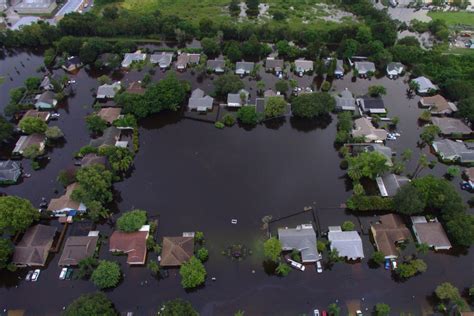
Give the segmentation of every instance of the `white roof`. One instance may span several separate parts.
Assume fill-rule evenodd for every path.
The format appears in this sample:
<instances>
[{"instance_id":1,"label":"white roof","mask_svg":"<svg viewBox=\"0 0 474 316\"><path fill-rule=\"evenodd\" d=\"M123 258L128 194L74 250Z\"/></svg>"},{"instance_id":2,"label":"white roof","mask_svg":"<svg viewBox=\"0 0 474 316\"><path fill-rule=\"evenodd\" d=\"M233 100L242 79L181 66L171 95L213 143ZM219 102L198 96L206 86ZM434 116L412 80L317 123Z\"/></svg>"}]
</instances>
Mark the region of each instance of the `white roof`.
<instances>
[{"instance_id":1,"label":"white roof","mask_svg":"<svg viewBox=\"0 0 474 316\"><path fill-rule=\"evenodd\" d=\"M359 235L356 231L331 231L331 229L328 233L328 237L330 244L331 250L335 249L339 252L339 256L344 257L355 260L356 259L364 258L364 254L363 250L362 241Z\"/></svg>"}]
</instances>

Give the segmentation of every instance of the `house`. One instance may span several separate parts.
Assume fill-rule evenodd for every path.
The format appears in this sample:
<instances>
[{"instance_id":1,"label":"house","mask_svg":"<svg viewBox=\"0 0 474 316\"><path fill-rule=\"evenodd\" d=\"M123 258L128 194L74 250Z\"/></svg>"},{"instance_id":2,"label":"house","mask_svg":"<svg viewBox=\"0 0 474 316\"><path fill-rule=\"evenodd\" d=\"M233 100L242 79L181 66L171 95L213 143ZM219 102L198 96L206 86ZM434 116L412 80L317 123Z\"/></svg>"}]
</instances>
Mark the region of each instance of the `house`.
<instances>
[{"instance_id":1,"label":"house","mask_svg":"<svg viewBox=\"0 0 474 316\"><path fill-rule=\"evenodd\" d=\"M363 259L364 255L362 241L359 235L356 231L342 231L341 226L329 226L328 239L330 243L330 249L338 251L340 257L344 257L350 260L356 260Z\"/></svg>"},{"instance_id":2,"label":"house","mask_svg":"<svg viewBox=\"0 0 474 316\"><path fill-rule=\"evenodd\" d=\"M281 59L276 59L273 57L268 57L265 62L265 70L268 72L272 72L278 75L283 72L284 66L284 61Z\"/></svg>"},{"instance_id":3,"label":"house","mask_svg":"<svg viewBox=\"0 0 474 316\"><path fill-rule=\"evenodd\" d=\"M472 132L471 128L466 125L462 120L448 117L432 117L432 124L438 126L441 131L441 134L446 135L470 135Z\"/></svg>"},{"instance_id":4,"label":"house","mask_svg":"<svg viewBox=\"0 0 474 316\"><path fill-rule=\"evenodd\" d=\"M115 146L116 144L120 139L121 133L120 129L117 128L113 126L111 126L106 129L101 137L94 139L91 140L90 143L91 146L98 148L105 146Z\"/></svg>"},{"instance_id":5,"label":"house","mask_svg":"<svg viewBox=\"0 0 474 316\"><path fill-rule=\"evenodd\" d=\"M60 258L58 264L60 266L77 266L81 260L93 256L96 250L97 244L99 237L99 231L92 231L86 236L72 236L68 237L66 241Z\"/></svg>"},{"instance_id":6,"label":"house","mask_svg":"<svg viewBox=\"0 0 474 316\"><path fill-rule=\"evenodd\" d=\"M341 91L338 95L335 96L336 104L336 109L342 111L355 111L356 109L356 104L355 99L352 94L351 91L346 88L345 89Z\"/></svg>"},{"instance_id":7,"label":"house","mask_svg":"<svg viewBox=\"0 0 474 316\"><path fill-rule=\"evenodd\" d=\"M43 90L54 90L55 88L55 83L57 83L62 89L64 86L64 84L62 84L62 78L60 78L60 76L56 74L51 74L49 75L45 75L42 80L40 84L40 89Z\"/></svg>"},{"instance_id":8,"label":"house","mask_svg":"<svg viewBox=\"0 0 474 316\"><path fill-rule=\"evenodd\" d=\"M194 238L190 236L186 237L164 237L163 241L160 265L164 267L176 266L180 266L187 261L193 256L194 250Z\"/></svg>"},{"instance_id":9,"label":"house","mask_svg":"<svg viewBox=\"0 0 474 316\"><path fill-rule=\"evenodd\" d=\"M212 109L214 99L207 95L206 96L204 91L198 88L194 90L193 91L190 98L188 102L188 109L191 110L196 110L199 112L205 112Z\"/></svg>"},{"instance_id":10,"label":"house","mask_svg":"<svg viewBox=\"0 0 474 316\"><path fill-rule=\"evenodd\" d=\"M20 177L22 172L21 167L18 163L11 160L7 160L5 161L0 161L0 184L12 184L17 182L19 177Z\"/></svg>"},{"instance_id":11,"label":"house","mask_svg":"<svg viewBox=\"0 0 474 316\"><path fill-rule=\"evenodd\" d=\"M278 228L278 237L282 245L282 249L285 251L291 251L295 249L301 252L301 258L303 263L315 262L320 260L320 256L317 250L317 245L316 234L312 224L303 224L298 226L295 228Z\"/></svg>"},{"instance_id":12,"label":"house","mask_svg":"<svg viewBox=\"0 0 474 316\"><path fill-rule=\"evenodd\" d=\"M178 55L177 61L176 64L176 68L179 70L184 70L189 66L199 64L200 58L200 54L181 53L183 54Z\"/></svg>"},{"instance_id":13,"label":"house","mask_svg":"<svg viewBox=\"0 0 474 316\"><path fill-rule=\"evenodd\" d=\"M376 248L384 254L386 258L397 258L399 254L398 252L397 245L405 241L409 240L411 235L410 232L403 222L400 216L392 213L380 216L380 220L376 223L371 225L371 232L374 239Z\"/></svg>"},{"instance_id":14,"label":"house","mask_svg":"<svg viewBox=\"0 0 474 316\"><path fill-rule=\"evenodd\" d=\"M55 0L23 0L18 2L13 6L15 11L20 14L29 15L43 15L52 14L55 9L57 5Z\"/></svg>"},{"instance_id":15,"label":"house","mask_svg":"<svg viewBox=\"0 0 474 316\"><path fill-rule=\"evenodd\" d=\"M133 232L128 232L114 231L110 237L109 242L109 251L114 252L119 252L127 254L127 263L130 265L141 265L145 264L147 252L146 241L149 235L149 231L150 229L149 225L143 225L139 231Z\"/></svg>"},{"instance_id":16,"label":"house","mask_svg":"<svg viewBox=\"0 0 474 316\"><path fill-rule=\"evenodd\" d=\"M216 73L224 73L225 71L225 60L221 59L215 59L213 60L208 60L207 63L207 69Z\"/></svg>"},{"instance_id":17,"label":"house","mask_svg":"<svg viewBox=\"0 0 474 316\"><path fill-rule=\"evenodd\" d=\"M363 96L362 98L358 98L357 101L362 111L371 115L374 114L380 115L382 114L386 114L386 110L384 104L384 102L382 98L378 97Z\"/></svg>"},{"instance_id":18,"label":"house","mask_svg":"<svg viewBox=\"0 0 474 316\"><path fill-rule=\"evenodd\" d=\"M36 144L39 148L40 153L43 153L45 148L45 141L46 137L44 135L40 134L30 134L32 135L20 136L12 152L12 154L17 155L22 155L25 149Z\"/></svg>"},{"instance_id":19,"label":"house","mask_svg":"<svg viewBox=\"0 0 474 316\"><path fill-rule=\"evenodd\" d=\"M100 100L110 99L114 98L117 92L121 90L121 85L120 80L119 82L115 82L112 84L104 84L98 87L97 94L96 98Z\"/></svg>"},{"instance_id":20,"label":"house","mask_svg":"<svg viewBox=\"0 0 474 316\"><path fill-rule=\"evenodd\" d=\"M386 158L386 165L390 167L393 166L392 158L393 154L393 152L391 148L383 145L381 144L374 143L372 144L368 144L364 146L364 151L367 152L377 152L382 155Z\"/></svg>"},{"instance_id":21,"label":"house","mask_svg":"<svg viewBox=\"0 0 474 316\"><path fill-rule=\"evenodd\" d=\"M338 60L340 59L336 60L336 67L334 71L334 74L335 78L339 79L343 77L344 75L344 71L343 60Z\"/></svg>"},{"instance_id":22,"label":"house","mask_svg":"<svg viewBox=\"0 0 474 316\"><path fill-rule=\"evenodd\" d=\"M54 216L66 216L69 212L73 211L83 213L88 209L82 202L78 202L72 199L72 194L74 190L78 188L79 184L78 183L74 183L67 186L66 191L63 195L58 198L52 198L48 206L47 210L53 213Z\"/></svg>"},{"instance_id":23,"label":"house","mask_svg":"<svg viewBox=\"0 0 474 316\"><path fill-rule=\"evenodd\" d=\"M23 116L22 119L29 117L39 118L40 119L45 122L49 122L48 121L51 115L50 112L34 110L35 109L30 109L32 110L28 110Z\"/></svg>"},{"instance_id":24,"label":"house","mask_svg":"<svg viewBox=\"0 0 474 316\"><path fill-rule=\"evenodd\" d=\"M87 154L82 158L80 162L80 166L84 167L89 166L96 164L98 164L108 167L108 162L106 157L104 156L100 156L94 153L90 153L88 154Z\"/></svg>"},{"instance_id":25,"label":"house","mask_svg":"<svg viewBox=\"0 0 474 316\"><path fill-rule=\"evenodd\" d=\"M474 189L474 167L471 167L464 170L464 174L467 178L469 184L472 190L473 187Z\"/></svg>"},{"instance_id":26,"label":"house","mask_svg":"<svg viewBox=\"0 0 474 316\"><path fill-rule=\"evenodd\" d=\"M39 110L48 110L52 109L56 107L58 101L55 98L55 93L51 91L44 91L43 93L36 98L35 108Z\"/></svg>"},{"instance_id":27,"label":"house","mask_svg":"<svg viewBox=\"0 0 474 316\"><path fill-rule=\"evenodd\" d=\"M237 93L229 93L227 97L227 106L230 107L239 107L244 106L248 104L249 96L249 92L243 89L242 89Z\"/></svg>"},{"instance_id":28,"label":"house","mask_svg":"<svg viewBox=\"0 0 474 316\"><path fill-rule=\"evenodd\" d=\"M121 113L121 108L107 107L109 108L104 108L100 109L97 115L105 121L110 125L116 120L120 117Z\"/></svg>"},{"instance_id":29,"label":"house","mask_svg":"<svg viewBox=\"0 0 474 316\"><path fill-rule=\"evenodd\" d=\"M142 53L139 50L134 53L125 53L124 57L121 64L122 68L129 68L133 62L140 62L145 61L146 57L146 54Z\"/></svg>"},{"instance_id":30,"label":"house","mask_svg":"<svg viewBox=\"0 0 474 316\"><path fill-rule=\"evenodd\" d=\"M401 75L404 71L404 65L398 62L392 62L388 64L386 68L387 76L392 79L394 79Z\"/></svg>"},{"instance_id":31,"label":"house","mask_svg":"<svg viewBox=\"0 0 474 316\"><path fill-rule=\"evenodd\" d=\"M170 68L172 61L173 57L173 53L162 52L159 54L152 54L150 57L150 62L153 64L159 64L160 69L166 69Z\"/></svg>"},{"instance_id":32,"label":"house","mask_svg":"<svg viewBox=\"0 0 474 316\"><path fill-rule=\"evenodd\" d=\"M375 65L374 63L365 61L359 61L354 63L354 67L358 74L360 78L365 78L372 74L374 74L376 70Z\"/></svg>"},{"instance_id":33,"label":"house","mask_svg":"<svg viewBox=\"0 0 474 316\"><path fill-rule=\"evenodd\" d=\"M354 122L355 127L352 131L352 137L364 137L364 142L378 142L386 140L388 134L386 130L377 128L374 127L369 119L365 117L358 118Z\"/></svg>"},{"instance_id":34,"label":"house","mask_svg":"<svg viewBox=\"0 0 474 316\"><path fill-rule=\"evenodd\" d=\"M48 255L53 243L57 228L55 227L38 224L27 229L27 230L19 243L15 247L14 253L12 259L12 263L19 267L32 266L44 266L46 263Z\"/></svg>"},{"instance_id":35,"label":"house","mask_svg":"<svg viewBox=\"0 0 474 316\"><path fill-rule=\"evenodd\" d=\"M82 68L82 63L79 57L75 56L74 56L67 58L67 59L62 66L62 68L66 71L71 73L76 72L81 66Z\"/></svg>"},{"instance_id":36,"label":"house","mask_svg":"<svg viewBox=\"0 0 474 316\"><path fill-rule=\"evenodd\" d=\"M235 71L236 74L241 76L250 74L254 68L254 62L248 62L243 61L239 62L236 62L236 66Z\"/></svg>"},{"instance_id":37,"label":"house","mask_svg":"<svg viewBox=\"0 0 474 316\"><path fill-rule=\"evenodd\" d=\"M448 250L452 248L452 246L443 227L436 218L432 220L428 221L425 216L412 216L411 218L413 231L418 243L421 244L426 244L436 250Z\"/></svg>"},{"instance_id":38,"label":"house","mask_svg":"<svg viewBox=\"0 0 474 316\"><path fill-rule=\"evenodd\" d=\"M420 99L420 106L422 107L429 108L432 115L448 115L452 114L458 110L455 104L447 101L443 96L438 94L434 96L425 96Z\"/></svg>"},{"instance_id":39,"label":"house","mask_svg":"<svg viewBox=\"0 0 474 316\"><path fill-rule=\"evenodd\" d=\"M434 91L439 89L427 78L423 76L422 76L412 80L412 81L417 83L418 85L417 92L421 94L425 94L431 91Z\"/></svg>"},{"instance_id":40,"label":"house","mask_svg":"<svg viewBox=\"0 0 474 316\"><path fill-rule=\"evenodd\" d=\"M443 139L432 142L432 146L435 152L440 156L442 160L455 162L466 163L474 162L474 147L470 143L466 143L461 141L455 141L448 139Z\"/></svg>"},{"instance_id":41,"label":"house","mask_svg":"<svg viewBox=\"0 0 474 316\"><path fill-rule=\"evenodd\" d=\"M398 175L391 173L387 173L382 176L377 177L376 180L377 185L381 196L386 197L390 197L395 196L399 189L403 186L410 183L410 179L406 178L408 177Z\"/></svg>"},{"instance_id":42,"label":"house","mask_svg":"<svg viewBox=\"0 0 474 316\"><path fill-rule=\"evenodd\" d=\"M301 76L306 73L312 72L314 68L314 64L313 61L309 60L302 59L298 59L294 61L295 68L295 72Z\"/></svg>"},{"instance_id":43,"label":"house","mask_svg":"<svg viewBox=\"0 0 474 316\"><path fill-rule=\"evenodd\" d=\"M144 94L146 90L143 88L140 81L133 81L135 82L131 82L126 90L127 93L134 94L142 95Z\"/></svg>"}]
</instances>

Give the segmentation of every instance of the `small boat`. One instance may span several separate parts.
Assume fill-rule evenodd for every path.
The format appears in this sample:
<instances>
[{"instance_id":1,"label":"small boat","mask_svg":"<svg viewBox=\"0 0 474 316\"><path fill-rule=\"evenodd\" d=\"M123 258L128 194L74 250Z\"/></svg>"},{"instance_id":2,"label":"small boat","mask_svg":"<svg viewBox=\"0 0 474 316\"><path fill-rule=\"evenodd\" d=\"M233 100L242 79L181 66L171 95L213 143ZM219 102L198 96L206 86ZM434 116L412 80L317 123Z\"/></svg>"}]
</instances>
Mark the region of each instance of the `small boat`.
<instances>
[{"instance_id":1,"label":"small boat","mask_svg":"<svg viewBox=\"0 0 474 316\"><path fill-rule=\"evenodd\" d=\"M232 219L231 222L233 224L237 224L238 220L237 222L237 219Z\"/></svg>"},{"instance_id":2,"label":"small boat","mask_svg":"<svg viewBox=\"0 0 474 316\"><path fill-rule=\"evenodd\" d=\"M25 178L29 178L32 176L30 175L32 174L26 173L22 176Z\"/></svg>"}]
</instances>

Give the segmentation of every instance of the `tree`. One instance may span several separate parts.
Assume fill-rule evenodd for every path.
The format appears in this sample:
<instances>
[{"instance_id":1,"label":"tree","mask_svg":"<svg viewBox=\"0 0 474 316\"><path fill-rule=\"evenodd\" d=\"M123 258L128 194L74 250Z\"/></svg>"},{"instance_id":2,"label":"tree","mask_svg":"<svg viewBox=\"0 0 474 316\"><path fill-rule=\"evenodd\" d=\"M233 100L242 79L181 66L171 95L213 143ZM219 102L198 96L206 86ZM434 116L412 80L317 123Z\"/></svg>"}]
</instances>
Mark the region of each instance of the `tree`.
<instances>
[{"instance_id":1,"label":"tree","mask_svg":"<svg viewBox=\"0 0 474 316\"><path fill-rule=\"evenodd\" d=\"M40 86L42 80L38 77L30 77L25 80L25 85L27 90L30 91L37 91Z\"/></svg>"},{"instance_id":2,"label":"tree","mask_svg":"<svg viewBox=\"0 0 474 316\"><path fill-rule=\"evenodd\" d=\"M461 246L468 247L474 244L474 216L466 213L462 213L455 216L446 223L447 231L450 236L452 241L456 244Z\"/></svg>"},{"instance_id":3,"label":"tree","mask_svg":"<svg viewBox=\"0 0 474 316\"><path fill-rule=\"evenodd\" d=\"M427 266L425 262L423 260L419 259L415 259L408 262L403 263L399 264L396 270L394 271L402 278L409 278L419 273L425 272L427 270Z\"/></svg>"},{"instance_id":4,"label":"tree","mask_svg":"<svg viewBox=\"0 0 474 316\"><path fill-rule=\"evenodd\" d=\"M423 129L422 134L421 132L420 137L423 142L424 143L428 145L432 143L436 137L441 131L438 126L432 125L426 125Z\"/></svg>"},{"instance_id":5,"label":"tree","mask_svg":"<svg viewBox=\"0 0 474 316\"><path fill-rule=\"evenodd\" d=\"M238 110L237 115L237 117L243 125L244 124L254 126L260 121L260 117L259 113L256 112L255 106L243 106Z\"/></svg>"},{"instance_id":6,"label":"tree","mask_svg":"<svg viewBox=\"0 0 474 316\"><path fill-rule=\"evenodd\" d=\"M230 41L232 42L228 43L224 51L224 53L231 62L234 63L242 59L242 53L240 47L238 43L234 41Z\"/></svg>"},{"instance_id":7,"label":"tree","mask_svg":"<svg viewBox=\"0 0 474 316\"><path fill-rule=\"evenodd\" d=\"M418 119L423 122L430 122L431 120L431 112L428 110L423 110Z\"/></svg>"},{"instance_id":8,"label":"tree","mask_svg":"<svg viewBox=\"0 0 474 316\"><path fill-rule=\"evenodd\" d=\"M342 230L345 231L353 231L355 227L354 223L351 221L344 221L344 223L342 225Z\"/></svg>"},{"instance_id":9,"label":"tree","mask_svg":"<svg viewBox=\"0 0 474 316\"><path fill-rule=\"evenodd\" d=\"M45 133L46 138L52 140L56 140L64 137L64 135L60 128L56 126L51 126L53 127L48 127Z\"/></svg>"},{"instance_id":10,"label":"tree","mask_svg":"<svg viewBox=\"0 0 474 316\"><path fill-rule=\"evenodd\" d=\"M204 283L207 273L204 266L201 261L196 258L197 257L192 256L189 261L186 262L181 265L179 272L182 278L181 283L184 289L189 289L194 288Z\"/></svg>"},{"instance_id":11,"label":"tree","mask_svg":"<svg viewBox=\"0 0 474 316\"><path fill-rule=\"evenodd\" d=\"M418 243L420 244L416 244L416 248L419 253L421 254L425 254L429 252L430 248L430 246L428 244L424 243Z\"/></svg>"},{"instance_id":12,"label":"tree","mask_svg":"<svg viewBox=\"0 0 474 316\"><path fill-rule=\"evenodd\" d=\"M103 292L99 292L97 293L83 294L69 305L64 312L64 316L89 316L93 315L114 316L118 315L111 302Z\"/></svg>"},{"instance_id":13,"label":"tree","mask_svg":"<svg viewBox=\"0 0 474 316\"><path fill-rule=\"evenodd\" d=\"M341 308L335 303L333 303L328 306L328 314L331 316L339 316L340 314L340 312Z\"/></svg>"},{"instance_id":14,"label":"tree","mask_svg":"<svg viewBox=\"0 0 474 316\"><path fill-rule=\"evenodd\" d=\"M384 303L377 303L375 307L375 311L377 316L389 316L390 314L390 310L391 310L389 305Z\"/></svg>"},{"instance_id":15,"label":"tree","mask_svg":"<svg viewBox=\"0 0 474 316\"><path fill-rule=\"evenodd\" d=\"M356 40L351 39L347 39L343 41L339 49L340 55L342 55L343 58L351 58L356 54L358 50L359 44Z\"/></svg>"},{"instance_id":16,"label":"tree","mask_svg":"<svg viewBox=\"0 0 474 316\"><path fill-rule=\"evenodd\" d=\"M369 95L373 97L378 97L382 95L386 95L386 89L384 86L380 85L371 85L373 86L369 86L368 91Z\"/></svg>"},{"instance_id":17,"label":"tree","mask_svg":"<svg viewBox=\"0 0 474 316\"><path fill-rule=\"evenodd\" d=\"M117 227L120 231L127 232L131 232L138 231L147 221L147 215L146 211L136 209L129 212L124 213L117 221Z\"/></svg>"},{"instance_id":18,"label":"tree","mask_svg":"<svg viewBox=\"0 0 474 316\"><path fill-rule=\"evenodd\" d=\"M210 57L219 55L220 51L220 49L219 44L217 40L213 38L206 38L208 37L201 39L201 43L203 50L204 54Z\"/></svg>"},{"instance_id":19,"label":"tree","mask_svg":"<svg viewBox=\"0 0 474 316\"><path fill-rule=\"evenodd\" d=\"M253 17L257 17L259 13L259 0L246 0L247 10L246 12L248 16Z\"/></svg>"},{"instance_id":20,"label":"tree","mask_svg":"<svg viewBox=\"0 0 474 316\"><path fill-rule=\"evenodd\" d=\"M80 185L72 192L72 199L76 201L83 202L87 207L93 201L97 201L102 205L111 202L113 196L111 191L112 181L112 174L110 171L106 170L104 166L99 164L95 164L90 166L80 168L77 172L76 176L77 182Z\"/></svg>"},{"instance_id":21,"label":"tree","mask_svg":"<svg viewBox=\"0 0 474 316\"><path fill-rule=\"evenodd\" d=\"M239 5L240 1L238 0L231 0L231 2L229 6L230 15L236 17L234 16L238 16L240 12L240 7Z\"/></svg>"},{"instance_id":22,"label":"tree","mask_svg":"<svg viewBox=\"0 0 474 316\"><path fill-rule=\"evenodd\" d=\"M363 177L374 179L379 175L388 170L389 168L386 163L386 157L381 154L377 152L363 152L358 155L354 157L349 157L347 158L349 166L348 169L348 174L351 179L357 180Z\"/></svg>"},{"instance_id":23,"label":"tree","mask_svg":"<svg viewBox=\"0 0 474 316\"><path fill-rule=\"evenodd\" d=\"M7 267L10 260L10 258L14 251L14 248L12 243L9 239L5 238L0 238L0 270L5 268Z\"/></svg>"},{"instance_id":24,"label":"tree","mask_svg":"<svg viewBox=\"0 0 474 316\"><path fill-rule=\"evenodd\" d=\"M91 281L100 289L104 289L109 288L116 287L120 281L121 277L121 272L119 264L111 261L101 260L99 264L92 274L91 277Z\"/></svg>"},{"instance_id":25,"label":"tree","mask_svg":"<svg viewBox=\"0 0 474 316\"><path fill-rule=\"evenodd\" d=\"M8 139L12 136L13 130L13 125L9 122L1 115L0 116L0 142L2 142Z\"/></svg>"},{"instance_id":26,"label":"tree","mask_svg":"<svg viewBox=\"0 0 474 316\"><path fill-rule=\"evenodd\" d=\"M341 261L342 258L340 256L338 250L334 248L335 249L331 249L328 254L328 260L330 264L333 264L338 262Z\"/></svg>"},{"instance_id":27,"label":"tree","mask_svg":"<svg viewBox=\"0 0 474 316\"><path fill-rule=\"evenodd\" d=\"M463 99L459 101L458 106L459 110L459 114L463 117L467 119L471 122L474 122L474 97L470 97L470 98Z\"/></svg>"},{"instance_id":28,"label":"tree","mask_svg":"<svg viewBox=\"0 0 474 316\"><path fill-rule=\"evenodd\" d=\"M455 166L449 166L447 169L446 174L447 178L451 180L452 179L460 175L461 173L459 167Z\"/></svg>"},{"instance_id":29,"label":"tree","mask_svg":"<svg viewBox=\"0 0 474 316\"><path fill-rule=\"evenodd\" d=\"M294 98L292 102L292 106L293 114L298 117L302 118L306 118L310 119L318 117L328 113L334 109L335 105L335 101L333 97L327 93L312 93L310 94L302 94Z\"/></svg>"},{"instance_id":30,"label":"tree","mask_svg":"<svg viewBox=\"0 0 474 316\"><path fill-rule=\"evenodd\" d=\"M235 93L244 88L244 84L240 79L239 77L233 74L225 74L221 76L220 76L215 80L214 81L215 94L222 97L227 96L228 93Z\"/></svg>"},{"instance_id":31,"label":"tree","mask_svg":"<svg viewBox=\"0 0 474 316\"><path fill-rule=\"evenodd\" d=\"M289 86L288 81L284 80L280 80L276 82L275 87L276 91L281 92L279 93L286 94L288 92Z\"/></svg>"},{"instance_id":32,"label":"tree","mask_svg":"<svg viewBox=\"0 0 474 316\"><path fill-rule=\"evenodd\" d=\"M186 96L186 93L189 88L188 83L179 81L174 73L170 73L163 79L148 88L144 95L145 101L148 104L149 114L157 113L163 110L169 110L176 111L183 102Z\"/></svg>"},{"instance_id":33,"label":"tree","mask_svg":"<svg viewBox=\"0 0 474 316\"><path fill-rule=\"evenodd\" d=\"M208 251L206 248L202 247L200 248L199 248L196 254L196 256L201 262L205 262L207 261L209 256Z\"/></svg>"},{"instance_id":34,"label":"tree","mask_svg":"<svg viewBox=\"0 0 474 316\"><path fill-rule=\"evenodd\" d=\"M106 146L99 148L99 155L106 156L109 163L114 174L119 175L124 173L129 170L133 163L134 155L128 148L125 148L113 146Z\"/></svg>"},{"instance_id":35,"label":"tree","mask_svg":"<svg viewBox=\"0 0 474 316\"><path fill-rule=\"evenodd\" d=\"M90 133L95 134L101 134L107 127L107 122L96 114L91 114L86 117L86 125Z\"/></svg>"},{"instance_id":36,"label":"tree","mask_svg":"<svg viewBox=\"0 0 474 316\"><path fill-rule=\"evenodd\" d=\"M86 278L90 278L90 277L96 268L98 266L99 262L96 258L92 257L87 257L83 259L81 259L78 263L78 269L76 273L75 274L77 278L82 279Z\"/></svg>"},{"instance_id":37,"label":"tree","mask_svg":"<svg viewBox=\"0 0 474 316\"><path fill-rule=\"evenodd\" d=\"M42 134L46 131L48 127L46 123L41 119L36 117L25 117L20 121L19 126L19 127L24 133L29 134L33 134L35 133Z\"/></svg>"},{"instance_id":38,"label":"tree","mask_svg":"<svg viewBox=\"0 0 474 316\"><path fill-rule=\"evenodd\" d=\"M264 110L265 116L266 118L282 116L286 111L286 108L287 104L283 97L271 97L267 99L267 103Z\"/></svg>"},{"instance_id":39,"label":"tree","mask_svg":"<svg viewBox=\"0 0 474 316\"><path fill-rule=\"evenodd\" d=\"M291 267L288 264L284 262L280 262L276 268L275 272L279 275L285 277L283 276L287 276L291 271Z\"/></svg>"},{"instance_id":40,"label":"tree","mask_svg":"<svg viewBox=\"0 0 474 316\"><path fill-rule=\"evenodd\" d=\"M420 87L419 83L416 81L412 80L411 82L410 80L409 86L409 90L412 92L417 92Z\"/></svg>"},{"instance_id":41,"label":"tree","mask_svg":"<svg viewBox=\"0 0 474 316\"><path fill-rule=\"evenodd\" d=\"M372 259L373 262L380 266L381 265L384 263L385 259L385 255L381 252L379 251L375 251L372 255L371 259Z\"/></svg>"},{"instance_id":42,"label":"tree","mask_svg":"<svg viewBox=\"0 0 474 316\"><path fill-rule=\"evenodd\" d=\"M226 126L230 127L234 125L236 120L235 119L235 118L232 114L228 113L223 116L222 120L225 126Z\"/></svg>"},{"instance_id":43,"label":"tree","mask_svg":"<svg viewBox=\"0 0 474 316\"><path fill-rule=\"evenodd\" d=\"M14 234L16 233L25 231L33 222L39 220L39 213L37 209L27 200L19 197L13 196L2 196L0 199L0 233L10 233Z\"/></svg>"},{"instance_id":44,"label":"tree","mask_svg":"<svg viewBox=\"0 0 474 316\"><path fill-rule=\"evenodd\" d=\"M419 214L423 212L426 206L425 202L422 198L419 191L413 184L408 184L403 186L399 189L393 199L396 211L399 213L409 215Z\"/></svg>"},{"instance_id":45,"label":"tree","mask_svg":"<svg viewBox=\"0 0 474 316\"><path fill-rule=\"evenodd\" d=\"M441 300L453 300L459 297L460 297L460 295L459 290L450 283L448 282L444 282L436 287L435 292L436 296Z\"/></svg>"},{"instance_id":46,"label":"tree","mask_svg":"<svg viewBox=\"0 0 474 316\"><path fill-rule=\"evenodd\" d=\"M152 260L147 264L147 268L151 271L152 274L156 276L159 272L160 270L160 266L158 262L153 260Z\"/></svg>"},{"instance_id":47,"label":"tree","mask_svg":"<svg viewBox=\"0 0 474 316\"><path fill-rule=\"evenodd\" d=\"M276 238L275 237L271 237L265 241L263 246L264 250L264 257L268 260L275 262L279 261L282 250L282 245L280 241Z\"/></svg>"},{"instance_id":48,"label":"tree","mask_svg":"<svg viewBox=\"0 0 474 316\"><path fill-rule=\"evenodd\" d=\"M22 155L27 159L34 160L42 154L42 152L38 144L33 144L24 149L24 150Z\"/></svg>"},{"instance_id":49,"label":"tree","mask_svg":"<svg viewBox=\"0 0 474 316\"><path fill-rule=\"evenodd\" d=\"M203 244L205 240L204 233L201 231L196 231L195 234L194 239L195 243L202 244Z\"/></svg>"},{"instance_id":50,"label":"tree","mask_svg":"<svg viewBox=\"0 0 474 316\"><path fill-rule=\"evenodd\" d=\"M158 310L157 315L162 316L179 316L183 315L190 316L199 316L199 315L193 307L190 302L186 301L182 299L178 298L178 299L171 300L164 303L163 303L162 307Z\"/></svg>"}]
</instances>

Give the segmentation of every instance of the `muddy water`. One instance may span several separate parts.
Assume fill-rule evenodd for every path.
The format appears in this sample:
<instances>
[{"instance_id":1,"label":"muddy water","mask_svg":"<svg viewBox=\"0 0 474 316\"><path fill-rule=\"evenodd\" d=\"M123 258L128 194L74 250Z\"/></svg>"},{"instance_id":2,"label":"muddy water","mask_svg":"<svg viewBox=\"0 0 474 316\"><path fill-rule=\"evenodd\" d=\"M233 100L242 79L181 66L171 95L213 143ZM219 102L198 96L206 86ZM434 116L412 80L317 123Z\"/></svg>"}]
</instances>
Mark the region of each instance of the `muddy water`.
<instances>
[{"instance_id":1,"label":"muddy water","mask_svg":"<svg viewBox=\"0 0 474 316\"><path fill-rule=\"evenodd\" d=\"M427 299L437 284L448 280L461 288L470 286L473 280L473 255L428 254L425 258L429 268L427 272L403 283L394 282L384 269L371 269L365 260L355 264L340 263L322 274L317 274L311 265L305 272L294 271L286 278L267 276L262 265L261 242L266 236L261 220L266 214L276 218L294 213L310 205L314 207L317 224L325 231L329 225L341 224L345 220L352 220L363 233L365 256L369 257L373 250L367 231L373 216L356 217L338 208L351 194L344 172L339 169L339 158L333 146L337 121L330 117L314 124L305 124L290 118L273 130L262 125L250 130L235 127L218 130L211 124L184 119L179 113L164 113L142 121L140 131L140 150L136 157L132 176L115 185L118 213L134 208L146 209L151 216L159 216L158 236L180 235L184 231L202 230L205 234L211 259L206 264L209 278L204 287L188 293L181 288L177 270L171 270L168 278L156 281L145 268L128 268L124 257L110 256L106 241L101 249L101 257L120 261L124 275L124 281L115 289L106 292L120 311L132 311L139 315L151 315L163 300L181 297L190 300L203 315L231 315L239 309L250 315L292 315L312 312L313 308L323 308L337 300L343 308L356 300L364 310L381 301L390 304L395 312L410 311L418 316L428 305ZM92 92L98 85L96 78L98 73L81 70L75 77L77 94L59 109L60 119L49 124L62 127L67 140L63 147L50 150L50 163L19 185L1 188L1 192L29 198L37 206L43 197L50 198L55 196L57 173L72 164L73 153L90 140L82 117L91 112ZM80 294L95 291L93 284L86 281L60 281L57 254L50 259L48 269L43 271L37 284L18 280L25 272L0 274L0 309L24 308L32 315L54 315ZM420 111L416 105L418 98L407 99L405 79L391 80L385 78L353 81L348 77L333 82L336 91L348 88L356 94L364 94L369 84L384 84L389 92L385 100L390 116L400 116L401 138L388 144L400 153L406 148L414 150L414 158L407 171L413 170L420 151L416 146L420 130L416 122ZM9 72L13 81L7 80L0 88L2 107L8 102L8 90L21 84L42 63L39 57L23 53L0 60L2 73ZM239 263L220 254L224 248L235 243L247 245L254 253ZM200 82L188 71L177 76L210 93L213 89L212 78L207 78ZM314 220L313 214L306 213L270 226L273 234L277 226L290 226ZM124 73L116 77L126 82L141 79L147 70ZM254 100L256 88L255 80L244 79L246 86ZM261 73L269 89L277 80L273 75ZM303 88L314 83L311 77L296 78ZM426 171L442 175L447 167L439 164L435 169ZM108 236L113 228L106 224L97 228ZM11 66L25 63L18 73ZM157 80L165 75L158 70L153 77ZM238 219L237 225L231 224L231 219Z\"/></svg>"}]
</instances>

